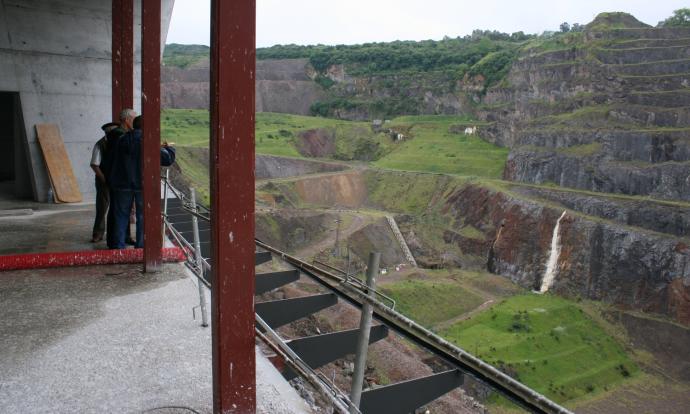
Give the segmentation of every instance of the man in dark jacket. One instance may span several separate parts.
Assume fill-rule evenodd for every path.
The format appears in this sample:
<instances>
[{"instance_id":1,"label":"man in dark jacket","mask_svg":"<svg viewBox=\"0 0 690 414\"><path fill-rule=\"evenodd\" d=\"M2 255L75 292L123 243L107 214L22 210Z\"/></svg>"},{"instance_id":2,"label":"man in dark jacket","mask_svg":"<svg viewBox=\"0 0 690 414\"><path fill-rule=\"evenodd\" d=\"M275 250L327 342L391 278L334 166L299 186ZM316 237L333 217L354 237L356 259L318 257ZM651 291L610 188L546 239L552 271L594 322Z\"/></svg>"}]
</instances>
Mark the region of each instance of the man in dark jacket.
<instances>
[{"instance_id":1,"label":"man in dark jacket","mask_svg":"<svg viewBox=\"0 0 690 414\"><path fill-rule=\"evenodd\" d=\"M115 199L119 193L115 192L111 184L112 178L122 174L122 163L120 159L120 152L117 150L120 139L128 132L132 130L134 119L137 117L135 111L131 109L123 109L119 115L120 125L106 134L106 143L108 150L102 160L100 167L105 177L109 188L110 200L110 206L107 217L107 244L110 249L120 248L116 246L115 220L113 204L117 203ZM131 239L129 226L125 230L126 236L126 240L129 244Z\"/></svg>"},{"instance_id":2,"label":"man in dark jacket","mask_svg":"<svg viewBox=\"0 0 690 414\"><path fill-rule=\"evenodd\" d=\"M136 209L136 239L135 248L143 248L143 207L142 184L142 140L141 119L140 115L134 120L133 129L121 137L117 142L117 153L109 183L115 194L116 202L111 202L114 213L114 225L115 239L114 248L125 248L125 230L129 223L129 213L133 201ZM169 166L175 162L175 148L164 143L160 150L161 166Z\"/></svg>"}]
</instances>

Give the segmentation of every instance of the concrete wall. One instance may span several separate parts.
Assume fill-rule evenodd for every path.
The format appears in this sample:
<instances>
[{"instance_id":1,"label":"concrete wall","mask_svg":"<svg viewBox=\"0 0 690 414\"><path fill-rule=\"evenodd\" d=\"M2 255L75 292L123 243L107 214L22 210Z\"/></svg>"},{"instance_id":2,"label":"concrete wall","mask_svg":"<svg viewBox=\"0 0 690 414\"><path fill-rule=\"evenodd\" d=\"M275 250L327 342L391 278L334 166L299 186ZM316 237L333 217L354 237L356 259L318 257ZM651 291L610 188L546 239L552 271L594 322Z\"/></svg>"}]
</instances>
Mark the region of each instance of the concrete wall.
<instances>
[{"instance_id":1,"label":"concrete wall","mask_svg":"<svg viewBox=\"0 0 690 414\"><path fill-rule=\"evenodd\" d=\"M100 125L111 120L111 2L103 0L0 0L0 91L19 92L25 133L24 151L28 151L31 191L36 200L46 202L49 184L41 151L36 138L35 125L39 123L55 123L59 126L85 201L94 197L93 174L89 166L90 155L93 145L102 135ZM140 0L135 0L135 109L140 108ZM162 0L163 6L162 44L165 43L174 0Z\"/></svg>"}]
</instances>

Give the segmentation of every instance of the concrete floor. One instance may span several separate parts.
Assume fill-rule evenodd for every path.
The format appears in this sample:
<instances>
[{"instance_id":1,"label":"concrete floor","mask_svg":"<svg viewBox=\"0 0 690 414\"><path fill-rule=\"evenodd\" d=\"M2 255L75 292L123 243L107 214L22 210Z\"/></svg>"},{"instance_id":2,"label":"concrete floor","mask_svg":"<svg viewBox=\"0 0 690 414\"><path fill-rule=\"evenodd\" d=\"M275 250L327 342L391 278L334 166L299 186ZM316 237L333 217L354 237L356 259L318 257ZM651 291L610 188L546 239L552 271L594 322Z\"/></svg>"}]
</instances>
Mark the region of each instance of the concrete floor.
<instances>
[{"instance_id":1,"label":"concrete floor","mask_svg":"<svg viewBox=\"0 0 690 414\"><path fill-rule=\"evenodd\" d=\"M92 229L95 216L95 205L93 200L77 203L66 204L42 203L14 198L6 193L2 193L0 183L0 255L8 255L34 253L87 251L97 249L107 249L105 241L91 244ZM135 226L131 224L131 234L135 236ZM168 198L173 198L174 194L168 193ZM162 188L160 194L165 194Z\"/></svg>"},{"instance_id":2,"label":"concrete floor","mask_svg":"<svg viewBox=\"0 0 690 414\"><path fill-rule=\"evenodd\" d=\"M208 413L212 412L211 347L210 328L201 328L198 321L192 319L192 307L198 304L198 288L180 264L169 264L159 274L141 275L139 265L101 266L5 272L0 274L0 408L3 413L131 413L155 412L178 413ZM310 413L305 403L257 349L257 396L259 413Z\"/></svg>"},{"instance_id":3,"label":"concrete floor","mask_svg":"<svg viewBox=\"0 0 690 414\"><path fill-rule=\"evenodd\" d=\"M0 201L0 255L32 253L81 251L106 248L105 242L95 243L90 242L95 211L95 206L91 203L65 204L49 204L5 199Z\"/></svg>"}]
</instances>

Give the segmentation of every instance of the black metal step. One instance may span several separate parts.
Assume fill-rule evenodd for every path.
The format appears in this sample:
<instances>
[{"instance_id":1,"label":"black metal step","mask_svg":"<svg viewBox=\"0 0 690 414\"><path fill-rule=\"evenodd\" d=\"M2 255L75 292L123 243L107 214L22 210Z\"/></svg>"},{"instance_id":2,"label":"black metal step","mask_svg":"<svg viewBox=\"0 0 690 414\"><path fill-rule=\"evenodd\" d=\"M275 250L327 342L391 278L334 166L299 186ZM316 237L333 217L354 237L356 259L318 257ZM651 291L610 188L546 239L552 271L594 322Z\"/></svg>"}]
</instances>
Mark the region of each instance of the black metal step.
<instances>
[{"instance_id":1,"label":"black metal step","mask_svg":"<svg viewBox=\"0 0 690 414\"><path fill-rule=\"evenodd\" d=\"M274 329L305 317L332 306L339 302L336 294L324 294L257 303L255 305L255 311L270 327Z\"/></svg>"},{"instance_id":2,"label":"black metal step","mask_svg":"<svg viewBox=\"0 0 690 414\"><path fill-rule=\"evenodd\" d=\"M463 374L457 369L390 385L364 391L361 396L360 411L364 414L377 414L381 413L392 414L408 414L459 387L463 384L464 378Z\"/></svg>"},{"instance_id":3,"label":"black metal step","mask_svg":"<svg viewBox=\"0 0 690 414\"><path fill-rule=\"evenodd\" d=\"M255 295L259 295L280 287L296 281L298 280L300 276L298 270L292 270L288 271L274 272L268 273L256 274L255 291Z\"/></svg>"},{"instance_id":4,"label":"black metal step","mask_svg":"<svg viewBox=\"0 0 690 414\"><path fill-rule=\"evenodd\" d=\"M298 356L312 368L317 368L344 357L348 355L355 354L359 332L359 329L353 329L291 340L286 343ZM387 337L389 332L388 328L384 325L379 325L370 328L369 345ZM295 378L296 374L288 367L283 373L284 377L288 380Z\"/></svg>"}]
</instances>

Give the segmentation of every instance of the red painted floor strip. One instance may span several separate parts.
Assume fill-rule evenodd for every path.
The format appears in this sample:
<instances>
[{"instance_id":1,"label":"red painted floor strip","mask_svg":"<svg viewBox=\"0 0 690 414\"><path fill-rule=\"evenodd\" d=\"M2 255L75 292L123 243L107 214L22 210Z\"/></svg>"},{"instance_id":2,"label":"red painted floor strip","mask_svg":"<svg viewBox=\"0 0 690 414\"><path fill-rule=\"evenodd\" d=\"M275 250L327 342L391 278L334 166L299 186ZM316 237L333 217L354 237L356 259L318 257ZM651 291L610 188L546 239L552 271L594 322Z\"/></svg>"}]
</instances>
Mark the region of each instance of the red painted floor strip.
<instances>
[{"instance_id":1,"label":"red painted floor strip","mask_svg":"<svg viewBox=\"0 0 690 414\"><path fill-rule=\"evenodd\" d=\"M77 266L103 265L110 264L130 264L143 262L143 249L121 249L107 250L100 250L73 252L27 254L0 256L0 271ZM183 250L177 247L171 248L162 248L163 262L180 262L185 260L185 256Z\"/></svg>"}]
</instances>

